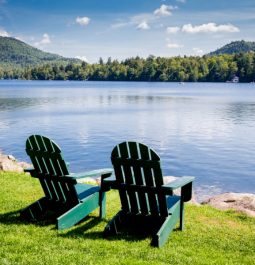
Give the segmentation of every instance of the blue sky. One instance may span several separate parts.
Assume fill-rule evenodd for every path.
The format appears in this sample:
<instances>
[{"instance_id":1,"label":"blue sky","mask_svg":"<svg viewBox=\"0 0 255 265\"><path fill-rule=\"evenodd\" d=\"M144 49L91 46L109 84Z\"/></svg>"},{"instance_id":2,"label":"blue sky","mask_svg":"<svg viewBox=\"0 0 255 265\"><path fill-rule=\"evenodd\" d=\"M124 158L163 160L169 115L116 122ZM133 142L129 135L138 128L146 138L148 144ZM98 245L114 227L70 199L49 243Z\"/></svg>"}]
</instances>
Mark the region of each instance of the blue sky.
<instances>
[{"instance_id":1,"label":"blue sky","mask_svg":"<svg viewBox=\"0 0 255 265\"><path fill-rule=\"evenodd\" d=\"M100 56L105 60L109 57L120 60L130 57L138 56L145 57L152 54L156 56L202 55L218 48L234 40L242 40L255 41L255 0L249 0L142 0L8 0L0 0L0 35L15 37L40 49L68 57L79 57L92 63L97 62Z\"/></svg>"}]
</instances>

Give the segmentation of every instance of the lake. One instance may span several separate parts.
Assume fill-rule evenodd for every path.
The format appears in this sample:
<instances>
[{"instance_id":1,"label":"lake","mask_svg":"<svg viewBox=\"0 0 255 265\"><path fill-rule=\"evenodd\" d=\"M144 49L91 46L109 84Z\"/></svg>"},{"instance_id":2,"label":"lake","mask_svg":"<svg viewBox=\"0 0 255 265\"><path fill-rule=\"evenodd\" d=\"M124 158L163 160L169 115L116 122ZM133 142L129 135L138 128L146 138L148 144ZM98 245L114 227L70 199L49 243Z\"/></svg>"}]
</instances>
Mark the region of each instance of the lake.
<instances>
[{"instance_id":1,"label":"lake","mask_svg":"<svg viewBox=\"0 0 255 265\"><path fill-rule=\"evenodd\" d=\"M63 151L65 159L70 162L71 171L75 172L111 166L110 159L110 154L113 147L120 142L128 140L139 141L148 145L160 155L164 174L177 176L186 175L196 176L195 191L200 199L215 194L226 192L246 192L255 193L255 84L205 83L183 83L112 82L46 81L8 81L0 80L0 148L4 153L13 155L20 160L29 161L25 151L25 142L27 137L32 134L41 134L49 137L59 144Z\"/></svg>"}]
</instances>

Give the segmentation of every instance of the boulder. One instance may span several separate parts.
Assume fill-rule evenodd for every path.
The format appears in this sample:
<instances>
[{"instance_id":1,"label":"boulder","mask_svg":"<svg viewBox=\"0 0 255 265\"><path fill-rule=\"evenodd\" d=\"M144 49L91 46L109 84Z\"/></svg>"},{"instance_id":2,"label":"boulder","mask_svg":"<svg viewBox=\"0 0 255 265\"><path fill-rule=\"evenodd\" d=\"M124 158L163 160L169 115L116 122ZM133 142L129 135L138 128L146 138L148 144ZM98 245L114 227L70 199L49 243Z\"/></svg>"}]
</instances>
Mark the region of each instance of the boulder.
<instances>
[{"instance_id":1,"label":"boulder","mask_svg":"<svg viewBox=\"0 0 255 265\"><path fill-rule=\"evenodd\" d=\"M31 165L25 162L18 162L15 158L14 156L10 155L4 155L0 153L0 171L10 171L19 172L23 172L24 168L28 168L32 166Z\"/></svg>"},{"instance_id":2,"label":"boulder","mask_svg":"<svg viewBox=\"0 0 255 265\"><path fill-rule=\"evenodd\" d=\"M255 217L255 194L243 193L226 193L218 195L217 195L210 198L202 202L202 204L207 204L218 209L225 210L232 209L246 214L250 216Z\"/></svg>"}]
</instances>

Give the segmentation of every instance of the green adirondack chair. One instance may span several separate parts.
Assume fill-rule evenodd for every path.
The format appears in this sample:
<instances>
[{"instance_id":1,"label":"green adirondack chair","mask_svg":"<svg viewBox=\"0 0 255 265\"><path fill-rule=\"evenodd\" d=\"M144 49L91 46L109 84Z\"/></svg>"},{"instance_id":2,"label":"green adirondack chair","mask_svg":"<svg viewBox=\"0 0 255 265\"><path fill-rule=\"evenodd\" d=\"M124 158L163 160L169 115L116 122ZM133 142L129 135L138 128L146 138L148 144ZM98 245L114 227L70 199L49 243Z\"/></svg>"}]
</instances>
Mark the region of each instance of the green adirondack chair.
<instances>
[{"instance_id":1,"label":"green adirondack chair","mask_svg":"<svg viewBox=\"0 0 255 265\"><path fill-rule=\"evenodd\" d=\"M118 234L121 227L131 226L133 228L137 226L137 230L144 229L148 231L152 234L152 240L151 244L158 247L162 246L166 241L169 235L174 228L179 219L180 221L180 229L183 230L184 226L184 202L189 201L192 195L192 183L195 177L185 177L179 178L168 184L164 185L159 156L151 149L144 144L133 142L123 142L115 147L112 152L111 157L112 162L115 173L115 179L112 177L104 179L104 189L118 189L122 208L113 219L109 222L104 231L105 237ZM173 191L181 187L181 192L180 196L173 195Z\"/></svg>"},{"instance_id":2,"label":"green adirondack chair","mask_svg":"<svg viewBox=\"0 0 255 265\"><path fill-rule=\"evenodd\" d=\"M34 168L25 170L25 172L29 172L31 176L39 179L42 188L44 192L45 196L21 211L21 217L27 220L44 220L50 218L56 218L57 228L60 229L65 229L75 225L98 207L100 207L100 216L101 218L105 216L105 207L106 201L105 192L102 192L99 186L77 183L77 179L88 177L99 176L103 179L103 178L111 175L112 169L105 169L95 170L77 174L70 174L67 165L62 156L61 151L57 144L46 137L38 135L31 135L26 142L26 151L32 162Z\"/></svg>"}]
</instances>

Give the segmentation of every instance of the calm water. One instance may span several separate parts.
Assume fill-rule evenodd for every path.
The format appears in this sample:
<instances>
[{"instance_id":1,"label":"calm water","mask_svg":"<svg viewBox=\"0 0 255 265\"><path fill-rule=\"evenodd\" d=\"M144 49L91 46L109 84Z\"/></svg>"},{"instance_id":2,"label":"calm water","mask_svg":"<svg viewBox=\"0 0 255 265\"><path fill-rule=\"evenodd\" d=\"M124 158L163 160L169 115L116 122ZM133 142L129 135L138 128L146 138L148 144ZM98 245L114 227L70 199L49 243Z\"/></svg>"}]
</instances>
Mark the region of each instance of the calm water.
<instances>
[{"instance_id":1,"label":"calm water","mask_svg":"<svg viewBox=\"0 0 255 265\"><path fill-rule=\"evenodd\" d=\"M53 139L61 146L65 157L70 163L73 172L110 166L110 154L114 145L126 140L133 140L142 142L150 146L161 156L163 169L166 175L189 175L196 176L195 188L196 192L205 196L228 191L239 192L255 192L255 84L228 84L194 83L181 85L177 83L89 82L19 81L0 81L0 148L4 153L12 154L20 160L29 161L25 153L24 147L26 138L31 134L42 134Z\"/></svg>"}]
</instances>

